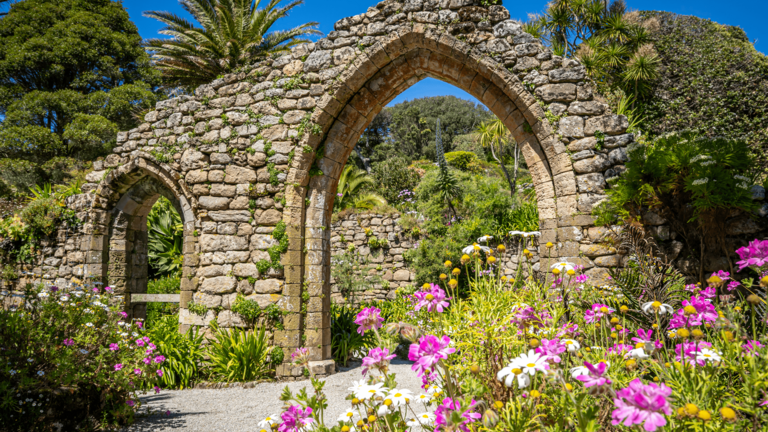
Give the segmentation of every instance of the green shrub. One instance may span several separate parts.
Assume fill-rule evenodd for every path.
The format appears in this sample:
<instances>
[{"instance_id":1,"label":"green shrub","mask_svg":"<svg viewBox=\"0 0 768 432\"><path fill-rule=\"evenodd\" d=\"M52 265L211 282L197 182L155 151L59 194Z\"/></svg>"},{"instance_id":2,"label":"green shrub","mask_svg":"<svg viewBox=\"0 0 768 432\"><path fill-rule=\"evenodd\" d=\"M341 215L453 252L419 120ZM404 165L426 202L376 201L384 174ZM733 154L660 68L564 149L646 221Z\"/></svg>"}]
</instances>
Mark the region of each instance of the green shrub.
<instances>
[{"instance_id":1,"label":"green shrub","mask_svg":"<svg viewBox=\"0 0 768 432\"><path fill-rule=\"evenodd\" d=\"M366 257L359 254L353 249L342 254L336 255L331 258L332 264L331 271L337 287L343 297L351 303L355 303L357 294L372 289L374 285L381 282L381 277L377 275L369 276L368 272L374 268ZM374 239L378 242L377 237L372 237L368 240Z\"/></svg>"},{"instance_id":2,"label":"green shrub","mask_svg":"<svg viewBox=\"0 0 768 432\"><path fill-rule=\"evenodd\" d=\"M158 352L167 358L162 367L163 373L161 380L163 388L175 388L182 389L191 387L200 377L200 366L204 360L205 350L201 347L204 339L204 333L199 331L198 327L193 327L183 334L179 332L179 326L178 315L165 315L157 319L152 327L148 329L147 334L158 347Z\"/></svg>"},{"instance_id":3,"label":"green shrub","mask_svg":"<svg viewBox=\"0 0 768 432\"><path fill-rule=\"evenodd\" d=\"M57 422L62 430L81 430L108 429L131 423L140 404L137 389L150 388L158 384L158 369L164 361L154 349L154 340L142 335L138 325L122 322L124 314L108 304L118 304L108 291L89 286L62 290L52 287L28 285L20 300L29 307L0 309L0 423L5 431L55 431Z\"/></svg>"},{"instance_id":4,"label":"green shrub","mask_svg":"<svg viewBox=\"0 0 768 432\"><path fill-rule=\"evenodd\" d=\"M268 345L269 340L263 327L257 330L245 330L237 328L223 329L212 323L213 336L207 351L210 358L210 364L213 372L217 378L231 382L242 382L253 381L265 377L272 371L267 359L273 348Z\"/></svg>"},{"instance_id":5,"label":"green shrub","mask_svg":"<svg viewBox=\"0 0 768 432\"><path fill-rule=\"evenodd\" d=\"M375 341L370 331L366 332L362 335L357 332L359 326L354 322L359 308L349 305L343 305L331 304L331 346L333 358L341 365L346 366L350 358L357 354L363 354L363 350L373 346Z\"/></svg>"},{"instance_id":6,"label":"green shrub","mask_svg":"<svg viewBox=\"0 0 768 432\"><path fill-rule=\"evenodd\" d=\"M409 161L402 157L394 157L375 164L373 165L372 169L377 191L390 203L394 205L400 204L401 198L400 193L405 190L412 191L419 183L420 177L415 170L409 167Z\"/></svg>"},{"instance_id":7,"label":"green shrub","mask_svg":"<svg viewBox=\"0 0 768 432\"><path fill-rule=\"evenodd\" d=\"M644 110L645 122L652 137L682 130L693 130L704 136L711 137L723 136L744 140L749 144L763 169L768 167L768 113L765 108L768 103L768 58L758 51L741 28L719 24L706 19L665 12L650 11L639 14L652 29L651 35L662 62L659 79L655 81L652 88L653 96L641 102L640 106Z\"/></svg>"},{"instance_id":8,"label":"green shrub","mask_svg":"<svg viewBox=\"0 0 768 432\"><path fill-rule=\"evenodd\" d=\"M272 237L277 243L269 248L267 251L270 257L270 260L261 260L255 264L261 274L266 274L270 269L274 269L278 270L284 268L280 262L282 254L288 250L289 242L288 236L286 233L286 225L284 221L279 221L272 233Z\"/></svg>"},{"instance_id":9,"label":"green shrub","mask_svg":"<svg viewBox=\"0 0 768 432\"><path fill-rule=\"evenodd\" d=\"M262 312L258 302L253 300L244 298L241 294L238 294L234 303L231 308L232 311L240 315L244 319L253 325L258 317L261 316Z\"/></svg>"},{"instance_id":10,"label":"green shrub","mask_svg":"<svg viewBox=\"0 0 768 432\"><path fill-rule=\"evenodd\" d=\"M152 208L147 218L148 234L148 258L151 274L164 276L176 273L180 271L183 259L183 224L180 216L169 200L162 196Z\"/></svg>"},{"instance_id":11,"label":"green shrub","mask_svg":"<svg viewBox=\"0 0 768 432\"><path fill-rule=\"evenodd\" d=\"M147 308L145 325L148 329L152 329L155 325L167 315L178 315L179 305L176 303L148 303ZM180 293L180 278L177 276L173 277L170 276L157 279L150 280L147 285L147 294L176 294Z\"/></svg>"},{"instance_id":12,"label":"green shrub","mask_svg":"<svg viewBox=\"0 0 768 432\"><path fill-rule=\"evenodd\" d=\"M445 158L449 165L454 167L462 171L472 171L472 168L477 166L478 160L476 154L470 152L462 151L457 151L455 152L445 153Z\"/></svg>"}]
</instances>

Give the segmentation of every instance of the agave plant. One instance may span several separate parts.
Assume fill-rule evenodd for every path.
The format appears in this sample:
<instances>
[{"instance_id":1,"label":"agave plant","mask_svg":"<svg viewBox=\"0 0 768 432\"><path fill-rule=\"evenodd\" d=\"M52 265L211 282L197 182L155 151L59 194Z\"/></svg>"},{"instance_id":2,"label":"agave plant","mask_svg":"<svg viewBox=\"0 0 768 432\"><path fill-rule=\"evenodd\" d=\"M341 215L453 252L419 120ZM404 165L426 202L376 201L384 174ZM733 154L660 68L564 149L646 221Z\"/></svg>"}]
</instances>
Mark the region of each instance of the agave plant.
<instances>
[{"instance_id":1,"label":"agave plant","mask_svg":"<svg viewBox=\"0 0 768 432\"><path fill-rule=\"evenodd\" d=\"M182 6L203 27L197 27L192 23L172 13L157 11L146 11L143 16L159 20L167 26L158 33L173 37L169 39L150 39L145 42L145 47L153 56L156 66L161 70L168 85L191 88L211 82L218 77L271 55L287 52L293 46L307 42L304 36L320 34L315 28L317 23L311 22L286 30L270 30L278 20L288 16L288 12L297 6L303 4L303 0L294 0L282 7L278 7L282 0L269 0L265 7L260 9L261 0L179 0Z\"/></svg>"},{"instance_id":2,"label":"agave plant","mask_svg":"<svg viewBox=\"0 0 768 432\"><path fill-rule=\"evenodd\" d=\"M160 275L174 274L180 270L183 259L182 249L183 243L183 224L179 215L167 199L161 198L153 207L147 218L148 230L148 255L150 266Z\"/></svg>"},{"instance_id":3,"label":"agave plant","mask_svg":"<svg viewBox=\"0 0 768 432\"><path fill-rule=\"evenodd\" d=\"M376 181L363 170L358 168L352 164L348 164L344 169L340 177L337 189L337 196L333 206L337 210L342 210L347 208L364 209L372 209L380 205L384 205L388 202L379 194L363 190L366 185L374 186Z\"/></svg>"}]
</instances>

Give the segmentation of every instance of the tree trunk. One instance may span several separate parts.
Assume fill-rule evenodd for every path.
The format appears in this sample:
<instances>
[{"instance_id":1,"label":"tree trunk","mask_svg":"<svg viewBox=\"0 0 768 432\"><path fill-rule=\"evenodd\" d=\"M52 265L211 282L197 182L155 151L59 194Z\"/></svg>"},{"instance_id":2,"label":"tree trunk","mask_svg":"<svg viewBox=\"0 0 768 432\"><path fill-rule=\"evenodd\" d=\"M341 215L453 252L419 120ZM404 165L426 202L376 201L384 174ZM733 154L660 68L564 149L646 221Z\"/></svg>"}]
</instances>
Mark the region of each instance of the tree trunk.
<instances>
[{"instance_id":1,"label":"tree trunk","mask_svg":"<svg viewBox=\"0 0 768 432\"><path fill-rule=\"evenodd\" d=\"M492 157L498 162L502 169L505 175L507 180L510 187L511 195L514 196L516 192L517 166L517 156L515 156L515 176L514 181L510 176L502 160L499 159L496 155L495 149L493 144L491 143L490 147L491 149Z\"/></svg>"}]
</instances>

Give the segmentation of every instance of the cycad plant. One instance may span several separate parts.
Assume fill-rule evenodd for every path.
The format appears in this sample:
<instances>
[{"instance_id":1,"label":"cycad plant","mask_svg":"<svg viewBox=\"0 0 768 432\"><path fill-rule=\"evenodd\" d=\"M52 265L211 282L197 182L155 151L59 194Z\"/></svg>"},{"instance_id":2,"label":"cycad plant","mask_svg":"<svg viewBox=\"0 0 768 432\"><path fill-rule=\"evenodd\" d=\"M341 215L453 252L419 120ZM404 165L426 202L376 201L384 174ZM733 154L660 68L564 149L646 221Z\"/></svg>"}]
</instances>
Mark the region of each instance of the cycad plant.
<instances>
[{"instance_id":1,"label":"cycad plant","mask_svg":"<svg viewBox=\"0 0 768 432\"><path fill-rule=\"evenodd\" d=\"M479 135L481 146L490 148L492 156L499 164L503 171L509 184L512 196L516 193L516 185L518 174L519 165L520 147L510 135L510 132L500 119L496 119L483 122L477 127L476 132ZM502 157L505 152L509 150L511 140L515 146L511 149L514 161L514 171L511 177L504 164Z\"/></svg>"},{"instance_id":2,"label":"cycad plant","mask_svg":"<svg viewBox=\"0 0 768 432\"><path fill-rule=\"evenodd\" d=\"M348 208L363 209L372 209L378 206L386 205L387 201L379 194L365 190L365 186L371 186L375 185L375 181L373 177L368 175L366 171L358 168L353 164L347 164L341 174L337 189L337 195L333 205L335 210L343 210Z\"/></svg>"},{"instance_id":3,"label":"cycad plant","mask_svg":"<svg viewBox=\"0 0 768 432\"><path fill-rule=\"evenodd\" d=\"M260 10L261 0L179 0L182 6L203 27L197 27L192 23L172 13L157 11L146 11L144 16L159 20L167 26L158 32L172 39L150 39L144 42L147 49L152 55L156 66L162 71L166 85L190 88L209 83L221 75L232 72L243 66L254 63L268 56L286 52L293 46L307 42L303 37L321 33L315 29L317 22L311 22L286 30L270 30L279 19L286 17L294 7L303 4L303 0L292 0L282 7L278 7L282 0L271 0Z\"/></svg>"},{"instance_id":4,"label":"cycad plant","mask_svg":"<svg viewBox=\"0 0 768 432\"><path fill-rule=\"evenodd\" d=\"M183 224L180 216L167 199L161 197L151 210L147 218L148 232L148 255L149 263L157 276L175 274L180 270L183 259Z\"/></svg>"},{"instance_id":5,"label":"cycad plant","mask_svg":"<svg viewBox=\"0 0 768 432\"><path fill-rule=\"evenodd\" d=\"M627 13L625 1L621 0L555 0L550 2L544 14L537 16L526 24L524 28L527 32L543 40L550 45L556 54L579 59L590 76L601 88L604 93L618 89L638 100L648 95L652 81L657 78L660 60L651 42L651 35L643 22L639 20L637 13Z\"/></svg>"}]
</instances>

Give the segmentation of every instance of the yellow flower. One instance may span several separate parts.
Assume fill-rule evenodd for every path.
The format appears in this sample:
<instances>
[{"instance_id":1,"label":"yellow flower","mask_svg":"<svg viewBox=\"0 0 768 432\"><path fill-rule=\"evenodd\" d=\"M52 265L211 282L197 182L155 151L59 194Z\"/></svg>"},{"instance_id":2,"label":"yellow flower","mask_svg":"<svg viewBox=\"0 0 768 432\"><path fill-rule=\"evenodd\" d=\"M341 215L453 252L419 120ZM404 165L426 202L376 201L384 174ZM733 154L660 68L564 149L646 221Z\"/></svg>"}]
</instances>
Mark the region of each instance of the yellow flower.
<instances>
[{"instance_id":1,"label":"yellow flower","mask_svg":"<svg viewBox=\"0 0 768 432\"><path fill-rule=\"evenodd\" d=\"M733 333L730 331L727 330L723 332L723 337L727 342L733 341L734 337Z\"/></svg>"},{"instance_id":2,"label":"yellow flower","mask_svg":"<svg viewBox=\"0 0 768 432\"><path fill-rule=\"evenodd\" d=\"M572 269L568 269L566 273L570 276L573 276L577 273Z\"/></svg>"},{"instance_id":3,"label":"yellow flower","mask_svg":"<svg viewBox=\"0 0 768 432\"><path fill-rule=\"evenodd\" d=\"M677 336L684 339L690 336L690 332L688 329L684 328L681 328L676 331Z\"/></svg>"},{"instance_id":4,"label":"yellow flower","mask_svg":"<svg viewBox=\"0 0 768 432\"><path fill-rule=\"evenodd\" d=\"M452 265L451 261L446 261L444 264L445 267L447 268L451 268L452 266Z\"/></svg>"},{"instance_id":5,"label":"yellow flower","mask_svg":"<svg viewBox=\"0 0 768 432\"><path fill-rule=\"evenodd\" d=\"M455 288L458 284L457 280L453 279L451 279L448 283L451 288Z\"/></svg>"},{"instance_id":6,"label":"yellow flower","mask_svg":"<svg viewBox=\"0 0 768 432\"><path fill-rule=\"evenodd\" d=\"M692 315L697 313L697 312L696 308L692 305L688 305L684 307L683 310L686 315Z\"/></svg>"},{"instance_id":7,"label":"yellow flower","mask_svg":"<svg viewBox=\"0 0 768 432\"><path fill-rule=\"evenodd\" d=\"M501 253L503 253L506 249L504 245L502 244L497 247L497 250Z\"/></svg>"},{"instance_id":8,"label":"yellow flower","mask_svg":"<svg viewBox=\"0 0 768 432\"><path fill-rule=\"evenodd\" d=\"M619 309L621 313L626 313L629 309L626 305L622 305Z\"/></svg>"},{"instance_id":9,"label":"yellow flower","mask_svg":"<svg viewBox=\"0 0 768 432\"><path fill-rule=\"evenodd\" d=\"M459 268L455 268L452 270L452 274L455 276L456 276L460 275L461 271Z\"/></svg>"},{"instance_id":10,"label":"yellow flower","mask_svg":"<svg viewBox=\"0 0 768 432\"><path fill-rule=\"evenodd\" d=\"M496 258L492 256L490 256L487 258L487 262L490 264L492 264L496 262Z\"/></svg>"},{"instance_id":11,"label":"yellow flower","mask_svg":"<svg viewBox=\"0 0 768 432\"><path fill-rule=\"evenodd\" d=\"M444 280L443 281L447 279L447 275L446 274L442 274L439 276L440 280Z\"/></svg>"},{"instance_id":12,"label":"yellow flower","mask_svg":"<svg viewBox=\"0 0 768 432\"><path fill-rule=\"evenodd\" d=\"M473 244L473 248L475 251L479 251L481 249L479 245L476 243Z\"/></svg>"},{"instance_id":13,"label":"yellow flower","mask_svg":"<svg viewBox=\"0 0 768 432\"><path fill-rule=\"evenodd\" d=\"M704 410L700 410L698 414L698 418L706 422L707 421L711 420L711 415L708 411Z\"/></svg>"},{"instance_id":14,"label":"yellow flower","mask_svg":"<svg viewBox=\"0 0 768 432\"><path fill-rule=\"evenodd\" d=\"M696 405L691 403L687 403L684 407L686 414L690 415L691 416L695 416L699 413L699 409Z\"/></svg>"},{"instance_id":15,"label":"yellow flower","mask_svg":"<svg viewBox=\"0 0 768 432\"><path fill-rule=\"evenodd\" d=\"M495 401L494 404L495 408L498 410L502 409L504 407L504 403L500 401Z\"/></svg>"},{"instance_id":16,"label":"yellow flower","mask_svg":"<svg viewBox=\"0 0 768 432\"><path fill-rule=\"evenodd\" d=\"M542 395L541 394L538 390L533 389L535 390L531 390L530 393L529 393L532 398L538 398Z\"/></svg>"},{"instance_id":17,"label":"yellow flower","mask_svg":"<svg viewBox=\"0 0 768 432\"><path fill-rule=\"evenodd\" d=\"M566 383L565 386L566 390L570 392L571 391L573 390L573 386L569 383Z\"/></svg>"},{"instance_id":18,"label":"yellow flower","mask_svg":"<svg viewBox=\"0 0 768 432\"><path fill-rule=\"evenodd\" d=\"M539 340L538 340L534 338L529 341L529 343L530 347L535 348L537 348L540 344Z\"/></svg>"},{"instance_id":19,"label":"yellow flower","mask_svg":"<svg viewBox=\"0 0 768 432\"><path fill-rule=\"evenodd\" d=\"M760 286L766 288L764 287L768 287L768 275L764 277L760 280Z\"/></svg>"},{"instance_id":20,"label":"yellow flower","mask_svg":"<svg viewBox=\"0 0 768 432\"><path fill-rule=\"evenodd\" d=\"M724 407L720 409L720 413L724 420L728 421L732 421L736 419L736 413L732 408L726 407Z\"/></svg>"},{"instance_id":21,"label":"yellow flower","mask_svg":"<svg viewBox=\"0 0 768 432\"><path fill-rule=\"evenodd\" d=\"M548 248L552 248L554 246L552 242L547 242L545 246Z\"/></svg>"},{"instance_id":22,"label":"yellow flower","mask_svg":"<svg viewBox=\"0 0 768 432\"><path fill-rule=\"evenodd\" d=\"M560 274L560 270L558 268L554 268L552 271L552 273L556 276Z\"/></svg>"},{"instance_id":23,"label":"yellow flower","mask_svg":"<svg viewBox=\"0 0 768 432\"><path fill-rule=\"evenodd\" d=\"M759 296L755 295L756 294L752 294L747 297L747 302L748 302L752 305L756 305L762 302L762 301Z\"/></svg>"},{"instance_id":24,"label":"yellow flower","mask_svg":"<svg viewBox=\"0 0 768 432\"><path fill-rule=\"evenodd\" d=\"M431 287L432 286L428 283L424 283L422 287L425 290L429 290Z\"/></svg>"},{"instance_id":25,"label":"yellow flower","mask_svg":"<svg viewBox=\"0 0 768 432\"><path fill-rule=\"evenodd\" d=\"M465 264L470 261L470 259L469 255L465 254L463 256L462 254L461 260L462 264Z\"/></svg>"},{"instance_id":26,"label":"yellow flower","mask_svg":"<svg viewBox=\"0 0 768 432\"><path fill-rule=\"evenodd\" d=\"M701 339L704 337L704 333L700 330L698 329L694 329L692 332L692 336L696 339Z\"/></svg>"}]
</instances>

